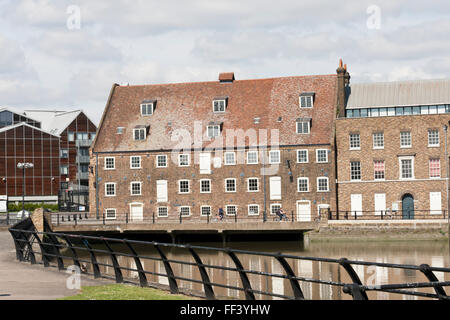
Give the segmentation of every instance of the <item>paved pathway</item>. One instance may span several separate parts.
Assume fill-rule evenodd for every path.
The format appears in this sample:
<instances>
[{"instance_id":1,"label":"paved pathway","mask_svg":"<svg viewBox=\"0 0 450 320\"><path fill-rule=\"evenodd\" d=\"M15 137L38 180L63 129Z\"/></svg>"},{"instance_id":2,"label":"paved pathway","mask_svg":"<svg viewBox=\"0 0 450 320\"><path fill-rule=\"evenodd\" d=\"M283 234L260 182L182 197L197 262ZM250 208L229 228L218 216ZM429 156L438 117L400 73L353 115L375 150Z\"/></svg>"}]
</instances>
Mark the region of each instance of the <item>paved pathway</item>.
<instances>
[{"instance_id":1,"label":"paved pathway","mask_svg":"<svg viewBox=\"0 0 450 320\"><path fill-rule=\"evenodd\" d=\"M32 265L26 262L18 262L16 259L14 244L11 236L8 231L0 230L0 300L49 300L78 294L79 290L67 288L66 282L69 275L63 271L58 271L57 268L44 268L42 264ZM81 276L81 286L88 286L105 284L113 282L105 280L95 280L86 276ZM38 261L41 259L37 256Z\"/></svg>"}]
</instances>

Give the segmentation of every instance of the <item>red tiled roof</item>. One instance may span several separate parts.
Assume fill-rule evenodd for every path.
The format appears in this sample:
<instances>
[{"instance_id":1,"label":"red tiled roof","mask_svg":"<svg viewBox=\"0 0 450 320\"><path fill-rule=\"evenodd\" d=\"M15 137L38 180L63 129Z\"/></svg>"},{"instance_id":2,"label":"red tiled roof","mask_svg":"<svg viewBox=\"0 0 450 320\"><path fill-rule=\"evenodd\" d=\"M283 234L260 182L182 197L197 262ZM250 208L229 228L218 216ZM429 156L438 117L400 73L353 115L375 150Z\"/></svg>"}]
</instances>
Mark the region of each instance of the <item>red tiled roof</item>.
<instances>
[{"instance_id":1,"label":"red tiled roof","mask_svg":"<svg viewBox=\"0 0 450 320\"><path fill-rule=\"evenodd\" d=\"M225 138L227 129L257 130L268 129L268 140L270 146L271 129L279 129L279 145L327 144L331 143L336 101L336 75L288 77L250 80L237 80L228 83L210 82L125 86L114 87L102 119L93 151L169 150L181 146L177 139L171 140L172 135L179 129L184 130L194 136L194 124L199 120L204 133L209 122L222 123L222 135L215 139L216 143L223 140L225 146ZM299 108L299 95L304 92L315 92L314 108L310 109ZM296 118L312 118L310 135L296 134ZM146 141L133 141L133 128L141 125L151 126ZM152 116L141 116L140 103L146 100L156 100L156 107ZM218 97L228 97L226 113L213 113L212 101ZM123 134L117 134L117 127L125 127ZM210 147L211 141L205 140L202 147ZM254 118L260 117L259 124L255 124ZM247 138L244 145L250 145Z\"/></svg>"}]
</instances>

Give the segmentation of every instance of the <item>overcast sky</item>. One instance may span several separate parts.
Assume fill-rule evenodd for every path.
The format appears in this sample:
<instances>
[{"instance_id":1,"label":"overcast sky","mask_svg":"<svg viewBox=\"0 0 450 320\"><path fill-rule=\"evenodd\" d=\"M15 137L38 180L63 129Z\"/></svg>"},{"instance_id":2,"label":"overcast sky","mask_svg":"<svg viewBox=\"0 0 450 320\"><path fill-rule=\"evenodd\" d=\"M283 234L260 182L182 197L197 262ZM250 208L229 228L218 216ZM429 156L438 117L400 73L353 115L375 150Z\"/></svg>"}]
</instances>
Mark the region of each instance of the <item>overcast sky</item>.
<instances>
[{"instance_id":1,"label":"overcast sky","mask_svg":"<svg viewBox=\"0 0 450 320\"><path fill-rule=\"evenodd\" d=\"M315 74L330 74L335 72L340 57L348 66L352 83L363 82L439 78L448 78L450 74L450 1L403 0L399 1L271 0L198 0L192 1L100 0L0 0L0 106L11 106L20 109L83 109L94 122L99 123L112 83L149 84L194 81L216 81L220 72L234 71L237 79L246 79Z\"/></svg>"}]
</instances>

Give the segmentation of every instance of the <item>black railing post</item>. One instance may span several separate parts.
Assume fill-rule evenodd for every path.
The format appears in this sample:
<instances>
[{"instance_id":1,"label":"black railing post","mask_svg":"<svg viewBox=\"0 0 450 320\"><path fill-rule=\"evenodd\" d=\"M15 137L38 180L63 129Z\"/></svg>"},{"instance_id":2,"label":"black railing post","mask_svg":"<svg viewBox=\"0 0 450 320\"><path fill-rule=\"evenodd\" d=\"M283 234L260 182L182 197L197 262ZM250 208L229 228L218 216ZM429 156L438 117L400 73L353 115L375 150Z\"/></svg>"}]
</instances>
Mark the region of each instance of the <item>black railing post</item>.
<instances>
[{"instance_id":1,"label":"black railing post","mask_svg":"<svg viewBox=\"0 0 450 320\"><path fill-rule=\"evenodd\" d=\"M348 211L346 211L345 214L345 219L348 220Z\"/></svg>"},{"instance_id":2,"label":"black railing post","mask_svg":"<svg viewBox=\"0 0 450 320\"><path fill-rule=\"evenodd\" d=\"M46 250L39 237L38 236L37 232L33 233L39 245L41 251L41 255L44 266L45 267L49 267L49 262L50 260L46 253Z\"/></svg>"},{"instance_id":3,"label":"black railing post","mask_svg":"<svg viewBox=\"0 0 450 320\"><path fill-rule=\"evenodd\" d=\"M155 215L153 211L152 213L152 219L154 225L155 223Z\"/></svg>"},{"instance_id":4,"label":"black railing post","mask_svg":"<svg viewBox=\"0 0 450 320\"><path fill-rule=\"evenodd\" d=\"M105 224L105 211L103 211L102 214L102 222L104 226Z\"/></svg>"},{"instance_id":5,"label":"black railing post","mask_svg":"<svg viewBox=\"0 0 450 320\"><path fill-rule=\"evenodd\" d=\"M337 209L336 214L336 220L339 220L339 212Z\"/></svg>"},{"instance_id":6,"label":"black railing post","mask_svg":"<svg viewBox=\"0 0 450 320\"><path fill-rule=\"evenodd\" d=\"M201 276L205 294L207 299L210 300L215 300L215 296L213 288L211 284L210 279L201 259L196 252L192 249L190 245L185 246L189 251L193 257L195 261Z\"/></svg>"},{"instance_id":7,"label":"black railing post","mask_svg":"<svg viewBox=\"0 0 450 320\"><path fill-rule=\"evenodd\" d=\"M235 223L237 223L237 212L235 212L234 219L235 219Z\"/></svg>"},{"instance_id":8,"label":"black railing post","mask_svg":"<svg viewBox=\"0 0 450 320\"><path fill-rule=\"evenodd\" d=\"M94 278L100 278L101 276L101 274L99 266L94 252L88 241L83 237L81 236L80 238L83 243L87 249L90 255L91 259L91 263L93 267Z\"/></svg>"},{"instance_id":9,"label":"black railing post","mask_svg":"<svg viewBox=\"0 0 450 320\"><path fill-rule=\"evenodd\" d=\"M7 211L6 216L6 224L9 225L9 211Z\"/></svg>"},{"instance_id":10,"label":"black railing post","mask_svg":"<svg viewBox=\"0 0 450 320\"><path fill-rule=\"evenodd\" d=\"M22 261L24 260L23 253L23 246L21 242L22 241L19 241L18 233L15 231L9 230L14 242L15 247L16 251L16 259L20 261Z\"/></svg>"},{"instance_id":11,"label":"black railing post","mask_svg":"<svg viewBox=\"0 0 450 320\"><path fill-rule=\"evenodd\" d=\"M381 220L383 220L383 210L380 211L381 215Z\"/></svg>"},{"instance_id":12,"label":"black railing post","mask_svg":"<svg viewBox=\"0 0 450 320\"><path fill-rule=\"evenodd\" d=\"M102 237L101 238L108 251L110 255L114 270L116 283L122 283L123 281L123 277L120 266L119 262L118 262L116 254L112 249L108 241Z\"/></svg>"},{"instance_id":13,"label":"black railing post","mask_svg":"<svg viewBox=\"0 0 450 320\"><path fill-rule=\"evenodd\" d=\"M59 271L60 270L64 270L64 262L61 256L60 251L60 243L55 235L51 234L48 234L48 237L56 253L56 257Z\"/></svg>"},{"instance_id":14,"label":"black railing post","mask_svg":"<svg viewBox=\"0 0 450 320\"><path fill-rule=\"evenodd\" d=\"M63 238L66 242L72 254L73 262L77 267L81 268L81 267L78 256L76 252L75 248L74 248L72 243L68 236L64 235Z\"/></svg>"},{"instance_id":15,"label":"black railing post","mask_svg":"<svg viewBox=\"0 0 450 320\"><path fill-rule=\"evenodd\" d=\"M231 249L227 248L226 253L230 256L234 263L236 267L236 269L239 273L244 291L247 300L255 300L255 297L249 280L240 261L236 255Z\"/></svg>"},{"instance_id":16,"label":"black railing post","mask_svg":"<svg viewBox=\"0 0 450 320\"><path fill-rule=\"evenodd\" d=\"M293 224L294 221L294 213L292 209L291 214L291 220Z\"/></svg>"},{"instance_id":17,"label":"black railing post","mask_svg":"<svg viewBox=\"0 0 450 320\"><path fill-rule=\"evenodd\" d=\"M180 292L179 291L175 276L168 260L166 256L161 249L160 249L158 244L154 242L152 242L153 245L158 252L164 265L166 273L167 278L168 278L170 290L172 294L176 294Z\"/></svg>"},{"instance_id":18,"label":"black railing post","mask_svg":"<svg viewBox=\"0 0 450 320\"><path fill-rule=\"evenodd\" d=\"M328 219L331 220L332 220L332 214L330 210L330 208L328 208Z\"/></svg>"},{"instance_id":19,"label":"black railing post","mask_svg":"<svg viewBox=\"0 0 450 320\"><path fill-rule=\"evenodd\" d=\"M128 224L128 220L129 220L128 216L128 212L125 213L125 219L126 217L125 221L126 219L126 224Z\"/></svg>"},{"instance_id":20,"label":"black railing post","mask_svg":"<svg viewBox=\"0 0 450 320\"><path fill-rule=\"evenodd\" d=\"M130 243L125 239L122 239L123 242L128 248L131 252L133 256L135 263L136 267L138 271L139 279L141 288L142 287L146 287L148 284L146 276L141 262L139 257L137 253Z\"/></svg>"},{"instance_id":21,"label":"black railing post","mask_svg":"<svg viewBox=\"0 0 450 320\"><path fill-rule=\"evenodd\" d=\"M295 275L292 269L281 253L278 253L276 257L275 257L279 262L285 271L287 276L289 277L289 279L293 292L295 299L300 300L304 300L304 296L302 291L298 282L295 278Z\"/></svg>"},{"instance_id":22,"label":"black railing post","mask_svg":"<svg viewBox=\"0 0 450 320\"><path fill-rule=\"evenodd\" d=\"M180 224L182 224L182 214L180 209L179 218Z\"/></svg>"},{"instance_id":23,"label":"black railing post","mask_svg":"<svg viewBox=\"0 0 450 320\"><path fill-rule=\"evenodd\" d=\"M207 217L207 224L209 224L209 219L210 221L209 217L210 215L208 212Z\"/></svg>"},{"instance_id":24,"label":"black railing post","mask_svg":"<svg viewBox=\"0 0 450 320\"><path fill-rule=\"evenodd\" d=\"M357 211L354 211L354 219L357 220Z\"/></svg>"},{"instance_id":25,"label":"black railing post","mask_svg":"<svg viewBox=\"0 0 450 320\"><path fill-rule=\"evenodd\" d=\"M426 276L429 281L434 282L439 282L439 280L435 275L428 264L421 264L419 268L422 273ZM447 296L446 292L443 287L439 285L438 285L433 286L433 287L437 295L440 295L439 300L444 300Z\"/></svg>"},{"instance_id":26,"label":"black railing post","mask_svg":"<svg viewBox=\"0 0 450 320\"><path fill-rule=\"evenodd\" d=\"M361 288L362 284L359 277L351 265L346 258L341 258L340 260L339 258L339 263L345 270L349 275L353 283L352 285L348 285L344 287L344 292L352 295L354 300L368 300L368 298L366 292Z\"/></svg>"},{"instance_id":27,"label":"black railing post","mask_svg":"<svg viewBox=\"0 0 450 320\"><path fill-rule=\"evenodd\" d=\"M75 213L73 217L74 218L75 226L77 225L77 216Z\"/></svg>"}]
</instances>

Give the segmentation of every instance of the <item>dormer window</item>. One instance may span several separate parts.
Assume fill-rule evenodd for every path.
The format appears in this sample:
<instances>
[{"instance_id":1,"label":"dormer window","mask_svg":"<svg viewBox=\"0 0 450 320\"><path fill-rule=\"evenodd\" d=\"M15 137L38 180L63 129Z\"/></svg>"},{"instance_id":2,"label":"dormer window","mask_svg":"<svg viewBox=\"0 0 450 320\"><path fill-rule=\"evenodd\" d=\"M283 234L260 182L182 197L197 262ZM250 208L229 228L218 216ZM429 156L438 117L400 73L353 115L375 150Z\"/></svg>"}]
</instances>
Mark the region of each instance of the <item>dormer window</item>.
<instances>
[{"instance_id":1,"label":"dormer window","mask_svg":"<svg viewBox=\"0 0 450 320\"><path fill-rule=\"evenodd\" d=\"M309 134L310 132L311 123L311 119L309 118L298 118L296 122L296 130L297 134Z\"/></svg>"},{"instance_id":2,"label":"dormer window","mask_svg":"<svg viewBox=\"0 0 450 320\"><path fill-rule=\"evenodd\" d=\"M217 113L224 112L225 112L226 107L227 103L227 99L225 98L217 98L213 100L213 112Z\"/></svg>"},{"instance_id":3,"label":"dormer window","mask_svg":"<svg viewBox=\"0 0 450 320\"><path fill-rule=\"evenodd\" d=\"M313 108L314 94L313 92L306 92L301 94L300 95L299 99L300 107L303 108Z\"/></svg>"},{"instance_id":4,"label":"dormer window","mask_svg":"<svg viewBox=\"0 0 450 320\"><path fill-rule=\"evenodd\" d=\"M141 103L141 115L145 116L152 115L154 111L155 101L153 100L146 100Z\"/></svg>"},{"instance_id":5,"label":"dormer window","mask_svg":"<svg viewBox=\"0 0 450 320\"><path fill-rule=\"evenodd\" d=\"M211 125L207 126L207 133L209 138L214 138L219 136L220 134L220 125Z\"/></svg>"},{"instance_id":6,"label":"dormer window","mask_svg":"<svg viewBox=\"0 0 450 320\"><path fill-rule=\"evenodd\" d=\"M138 141L142 141L146 139L146 128L144 127L138 127L133 130L134 136L134 140Z\"/></svg>"}]
</instances>

